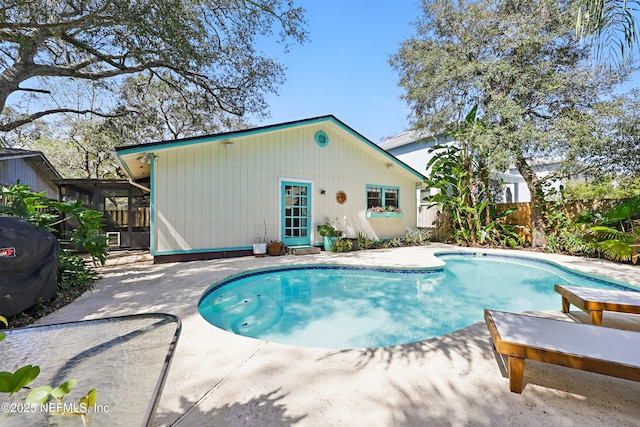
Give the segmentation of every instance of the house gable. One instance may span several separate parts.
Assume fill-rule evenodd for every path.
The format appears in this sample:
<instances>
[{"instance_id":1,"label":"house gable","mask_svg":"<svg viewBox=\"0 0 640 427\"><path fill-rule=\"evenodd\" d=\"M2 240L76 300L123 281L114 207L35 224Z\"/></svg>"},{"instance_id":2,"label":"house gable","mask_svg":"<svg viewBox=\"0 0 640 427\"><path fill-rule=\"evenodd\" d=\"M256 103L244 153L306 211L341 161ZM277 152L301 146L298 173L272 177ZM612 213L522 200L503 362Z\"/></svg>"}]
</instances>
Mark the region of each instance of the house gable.
<instances>
[{"instance_id":1,"label":"house gable","mask_svg":"<svg viewBox=\"0 0 640 427\"><path fill-rule=\"evenodd\" d=\"M47 159L42 152L11 148L2 148L0 151L0 185L11 185L15 184L19 181L21 185L29 185L32 191L37 192L45 192L49 198L54 199L58 198L57 188L53 182L55 179L62 179L60 175Z\"/></svg>"},{"instance_id":2,"label":"house gable","mask_svg":"<svg viewBox=\"0 0 640 427\"><path fill-rule=\"evenodd\" d=\"M353 237L360 231L372 238L396 237L415 227L416 191L424 177L332 116L268 127L184 140L118 149L119 160L131 170L143 163L148 164L152 191L152 253L157 256L214 252L219 254L250 251L253 243L260 240L285 240L285 228L293 221L308 224L308 244L320 243L314 228L329 217L339 229ZM389 194L399 194L399 204L403 214L391 219L367 219L367 190L372 187L388 189ZM309 218L289 219L283 215L286 188L304 189ZM337 193L344 193L346 201L338 202Z\"/></svg>"},{"instance_id":3,"label":"house gable","mask_svg":"<svg viewBox=\"0 0 640 427\"><path fill-rule=\"evenodd\" d=\"M216 134L168 141L161 141L131 146L116 147L116 152L118 160L128 175L135 180L149 178L150 171L149 153L165 150L171 150L193 145L220 142L231 142L239 139L243 139L267 133L273 133L298 127L322 124L332 124L348 133L367 147L379 153L392 163L408 171L422 181L426 177L393 155L382 147L375 144L353 129L332 115L319 117L260 127Z\"/></svg>"}]
</instances>

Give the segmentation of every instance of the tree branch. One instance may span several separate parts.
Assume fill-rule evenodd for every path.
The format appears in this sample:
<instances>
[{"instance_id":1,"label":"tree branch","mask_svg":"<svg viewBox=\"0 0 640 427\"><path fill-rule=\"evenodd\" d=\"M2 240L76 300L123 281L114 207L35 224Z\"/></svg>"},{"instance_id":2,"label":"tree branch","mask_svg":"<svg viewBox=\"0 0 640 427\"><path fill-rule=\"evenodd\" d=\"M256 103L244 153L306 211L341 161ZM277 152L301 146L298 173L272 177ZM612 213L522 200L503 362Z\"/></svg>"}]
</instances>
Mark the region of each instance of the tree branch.
<instances>
[{"instance_id":1,"label":"tree branch","mask_svg":"<svg viewBox=\"0 0 640 427\"><path fill-rule=\"evenodd\" d=\"M31 92L47 94L51 94L51 91L42 89L28 88L23 88L19 87L18 90L20 91Z\"/></svg>"},{"instance_id":2,"label":"tree branch","mask_svg":"<svg viewBox=\"0 0 640 427\"><path fill-rule=\"evenodd\" d=\"M75 19L63 20L64 21L41 23L32 21L14 22L0 22L0 27L17 30L22 30L26 28L37 30L58 30L62 28L77 28L85 26L83 25L95 26L95 23L100 21L101 15L111 7L113 2L111 1L106 1L102 8L97 9ZM58 14L58 17L71 17L77 14L63 14Z\"/></svg>"},{"instance_id":3,"label":"tree branch","mask_svg":"<svg viewBox=\"0 0 640 427\"><path fill-rule=\"evenodd\" d=\"M91 46L72 37L66 33L62 33L60 36L61 39L78 48L91 54L95 57L94 62L97 62L97 60L101 60L105 62L113 67L117 69L122 69L126 68L126 66L113 60L115 58L122 58L121 56L117 56L105 55L101 52Z\"/></svg>"},{"instance_id":4,"label":"tree branch","mask_svg":"<svg viewBox=\"0 0 640 427\"><path fill-rule=\"evenodd\" d=\"M122 75L131 74L150 69L157 68L166 68L174 70L173 65L160 61L154 61L126 67L93 72L82 72L77 70L81 68L80 63L70 67L59 67L48 65L32 64L32 72L34 76L51 77L73 77L86 80L98 80L106 78L115 77ZM84 61L85 66L90 65L85 63L96 61Z\"/></svg>"},{"instance_id":5,"label":"tree branch","mask_svg":"<svg viewBox=\"0 0 640 427\"><path fill-rule=\"evenodd\" d=\"M69 113L81 115L86 114L91 114L106 118L110 118L121 117L131 112L129 111L125 111L117 113L104 113L89 109L82 110L65 108L60 108L58 109L44 110L7 123L0 123L0 131L8 132L21 126L48 115L62 113Z\"/></svg>"}]
</instances>

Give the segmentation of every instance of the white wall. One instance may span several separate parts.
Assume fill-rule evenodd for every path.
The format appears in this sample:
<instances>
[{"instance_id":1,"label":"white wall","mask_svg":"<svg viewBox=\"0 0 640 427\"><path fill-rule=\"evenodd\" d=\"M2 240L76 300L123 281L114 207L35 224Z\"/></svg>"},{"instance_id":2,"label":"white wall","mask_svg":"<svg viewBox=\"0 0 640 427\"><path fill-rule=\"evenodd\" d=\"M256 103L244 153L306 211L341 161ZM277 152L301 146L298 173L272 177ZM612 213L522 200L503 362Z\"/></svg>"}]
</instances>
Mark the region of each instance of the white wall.
<instances>
[{"instance_id":1,"label":"white wall","mask_svg":"<svg viewBox=\"0 0 640 427\"><path fill-rule=\"evenodd\" d=\"M314 229L327 216L352 237L360 230L372 238L385 238L401 235L416 226L416 185L420 178L396 164L391 170L387 165L394 162L333 122L323 122L234 138L232 150L228 148L224 140L173 147L157 150L153 178L154 217L156 253L174 253L178 251L197 251L246 248L253 244L256 236L262 234L263 222L267 224L268 240L279 238L280 230L280 204L279 196L281 180L302 181L311 183L313 236L314 241L320 240ZM366 184L374 184L400 187L400 208L404 214L404 218L366 218ZM319 130L324 130L331 139L325 148L315 142L314 135ZM348 198L345 204L339 205L334 196L339 189L345 191Z\"/></svg>"}]
</instances>

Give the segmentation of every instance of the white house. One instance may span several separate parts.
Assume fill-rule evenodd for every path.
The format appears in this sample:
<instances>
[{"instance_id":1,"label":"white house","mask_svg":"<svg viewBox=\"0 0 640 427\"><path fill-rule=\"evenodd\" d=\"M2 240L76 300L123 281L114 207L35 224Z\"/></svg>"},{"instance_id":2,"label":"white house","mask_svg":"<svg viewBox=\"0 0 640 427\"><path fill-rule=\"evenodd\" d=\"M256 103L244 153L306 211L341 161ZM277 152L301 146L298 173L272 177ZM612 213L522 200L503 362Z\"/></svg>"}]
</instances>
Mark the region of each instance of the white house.
<instances>
[{"instance_id":1,"label":"white house","mask_svg":"<svg viewBox=\"0 0 640 427\"><path fill-rule=\"evenodd\" d=\"M442 135L436 136L419 131L408 131L385 140L378 145L421 173L428 175L429 171L426 170L426 166L431 157L429 149L436 145L445 145L456 144L453 140ZM502 201L507 203L526 202L531 201L531 196L526 183L516 167L512 166L503 173L492 173L492 177L503 181ZM540 159L532 168L541 179L560 167L560 161L556 159ZM427 195L428 189L423 191L423 196ZM560 182L556 182L554 186L559 187Z\"/></svg>"},{"instance_id":2,"label":"white house","mask_svg":"<svg viewBox=\"0 0 640 427\"><path fill-rule=\"evenodd\" d=\"M151 252L156 260L179 260L202 259L251 254L253 242L264 240L279 240L290 246L320 245L321 239L315 229L326 217L350 238L361 232L374 240L399 236L415 228L418 199L416 189L420 187L425 177L402 161L388 153L332 115L273 125L199 137L116 148L117 158L132 181L150 180L151 202ZM373 206L395 206L401 211L383 215L369 212Z\"/></svg>"}]
</instances>

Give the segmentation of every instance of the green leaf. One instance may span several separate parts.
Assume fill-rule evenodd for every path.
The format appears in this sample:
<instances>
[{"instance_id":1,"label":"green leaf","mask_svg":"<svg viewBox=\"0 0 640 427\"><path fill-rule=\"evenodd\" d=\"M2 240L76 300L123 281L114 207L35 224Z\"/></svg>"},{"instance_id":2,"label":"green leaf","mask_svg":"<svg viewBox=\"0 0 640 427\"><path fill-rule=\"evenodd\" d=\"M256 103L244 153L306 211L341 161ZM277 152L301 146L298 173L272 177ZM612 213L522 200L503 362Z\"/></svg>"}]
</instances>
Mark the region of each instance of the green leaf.
<instances>
[{"instance_id":1,"label":"green leaf","mask_svg":"<svg viewBox=\"0 0 640 427\"><path fill-rule=\"evenodd\" d=\"M12 393L12 382L13 374L9 372L2 371L1 373L0 371L0 392L7 393Z\"/></svg>"},{"instance_id":2,"label":"green leaf","mask_svg":"<svg viewBox=\"0 0 640 427\"><path fill-rule=\"evenodd\" d=\"M597 243L597 247L604 253L606 257L618 261L628 261L632 260L633 254L633 246L626 242L619 240L606 240Z\"/></svg>"},{"instance_id":3,"label":"green leaf","mask_svg":"<svg viewBox=\"0 0 640 427\"><path fill-rule=\"evenodd\" d=\"M37 366L27 365L17 370L14 374L14 391L18 391L23 387L30 383L38 376L40 372L40 368Z\"/></svg>"},{"instance_id":4,"label":"green leaf","mask_svg":"<svg viewBox=\"0 0 640 427\"><path fill-rule=\"evenodd\" d=\"M5 372L0 372L0 392L3 392L12 394L28 384L36 378L40 372L40 368L37 366L27 365L18 369L15 373Z\"/></svg>"},{"instance_id":5,"label":"green leaf","mask_svg":"<svg viewBox=\"0 0 640 427\"><path fill-rule=\"evenodd\" d=\"M86 395L78 400L78 404L80 405L85 404L87 408L95 406L95 405L97 401L97 393L96 389L91 389Z\"/></svg>"},{"instance_id":6,"label":"green leaf","mask_svg":"<svg viewBox=\"0 0 640 427\"><path fill-rule=\"evenodd\" d=\"M45 403L48 399L52 389L50 386L45 385L32 390L28 395L25 401L30 404L41 404Z\"/></svg>"},{"instance_id":7,"label":"green leaf","mask_svg":"<svg viewBox=\"0 0 640 427\"><path fill-rule=\"evenodd\" d=\"M77 381L73 379L68 381L64 383L55 388L51 393L53 397L58 399L68 394L77 383Z\"/></svg>"},{"instance_id":8,"label":"green leaf","mask_svg":"<svg viewBox=\"0 0 640 427\"><path fill-rule=\"evenodd\" d=\"M2 316L0 316L0 322L3 323L4 323L5 327L8 327L8 322L6 318Z\"/></svg>"}]
</instances>

